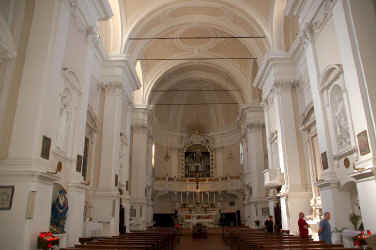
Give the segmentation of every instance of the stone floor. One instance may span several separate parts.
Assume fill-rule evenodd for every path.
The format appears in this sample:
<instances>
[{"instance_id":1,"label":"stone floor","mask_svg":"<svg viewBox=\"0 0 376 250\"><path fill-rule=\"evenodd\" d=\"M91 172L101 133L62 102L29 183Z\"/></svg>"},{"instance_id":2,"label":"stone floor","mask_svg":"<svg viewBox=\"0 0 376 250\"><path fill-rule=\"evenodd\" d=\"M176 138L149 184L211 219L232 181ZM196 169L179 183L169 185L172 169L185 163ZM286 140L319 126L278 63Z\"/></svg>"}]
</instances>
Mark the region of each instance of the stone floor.
<instances>
[{"instance_id":1,"label":"stone floor","mask_svg":"<svg viewBox=\"0 0 376 250\"><path fill-rule=\"evenodd\" d=\"M222 239L220 234L209 234L208 239L192 239L192 235L186 235L182 236L179 244L176 249L177 250L229 250L230 248L225 245Z\"/></svg>"}]
</instances>

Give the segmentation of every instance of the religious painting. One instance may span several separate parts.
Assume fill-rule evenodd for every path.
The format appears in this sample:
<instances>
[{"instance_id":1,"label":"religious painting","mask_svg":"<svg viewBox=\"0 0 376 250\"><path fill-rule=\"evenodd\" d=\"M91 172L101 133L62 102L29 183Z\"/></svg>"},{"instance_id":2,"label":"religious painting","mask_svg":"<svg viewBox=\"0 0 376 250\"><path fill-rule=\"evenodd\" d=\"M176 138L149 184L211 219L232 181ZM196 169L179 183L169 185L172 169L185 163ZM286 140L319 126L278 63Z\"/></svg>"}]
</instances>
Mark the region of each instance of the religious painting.
<instances>
[{"instance_id":1,"label":"religious painting","mask_svg":"<svg viewBox=\"0 0 376 250\"><path fill-rule=\"evenodd\" d=\"M203 178L210 177L210 153L208 149L204 146L199 144L195 144L187 148L185 152L185 177L188 178Z\"/></svg>"},{"instance_id":2,"label":"religious painting","mask_svg":"<svg viewBox=\"0 0 376 250\"><path fill-rule=\"evenodd\" d=\"M368 140L367 130L365 130L363 131L357 135L359 151L360 155L363 156L371 152L370 151Z\"/></svg>"},{"instance_id":3,"label":"religious painting","mask_svg":"<svg viewBox=\"0 0 376 250\"><path fill-rule=\"evenodd\" d=\"M324 170L328 169L328 163L327 154L328 153L324 152L322 153L321 154L321 158L322 166Z\"/></svg>"},{"instance_id":4,"label":"religious painting","mask_svg":"<svg viewBox=\"0 0 376 250\"><path fill-rule=\"evenodd\" d=\"M14 186L0 186L0 210L10 210L12 206L12 203L14 191Z\"/></svg>"},{"instance_id":5,"label":"religious painting","mask_svg":"<svg viewBox=\"0 0 376 250\"><path fill-rule=\"evenodd\" d=\"M50 149L51 145L51 139L49 137L43 136L42 139L42 145L41 154L41 158L48 160L49 160Z\"/></svg>"}]
</instances>

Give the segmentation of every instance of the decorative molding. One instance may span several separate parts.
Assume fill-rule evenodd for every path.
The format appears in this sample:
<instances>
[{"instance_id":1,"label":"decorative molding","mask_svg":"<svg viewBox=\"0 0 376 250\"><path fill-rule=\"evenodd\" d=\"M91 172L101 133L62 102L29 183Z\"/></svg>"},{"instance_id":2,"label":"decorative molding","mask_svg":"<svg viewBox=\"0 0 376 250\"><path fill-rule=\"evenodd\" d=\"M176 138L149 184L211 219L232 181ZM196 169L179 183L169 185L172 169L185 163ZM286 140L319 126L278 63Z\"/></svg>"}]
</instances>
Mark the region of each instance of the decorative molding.
<instances>
[{"instance_id":1,"label":"decorative molding","mask_svg":"<svg viewBox=\"0 0 376 250\"><path fill-rule=\"evenodd\" d=\"M65 80L69 83L69 87L77 92L78 92L79 95L83 95L82 94L81 82L77 74L71 69L67 67L63 67L62 70L62 74Z\"/></svg>"},{"instance_id":2,"label":"decorative molding","mask_svg":"<svg viewBox=\"0 0 376 250\"><path fill-rule=\"evenodd\" d=\"M278 131L276 130L270 134L269 139L269 143L272 144L276 142L278 138Z\"/></svg>"},{"instance_id":3,"label":"decorative molding","mask_svg":"<svg viewBox=\"0 0 376 250\"><path fill-rule=\"evenodd\" d=\"M96 27L97 21L102 21L107 20L113 16L112 10L108 1L102 0L92 0L88 1L76 0L69 0L68 2L71 9L72 15L79 31L85 32L91 27Z\"/></svg>"},{"instance_id":4,"label":"decorative molding","mask_svg":"<svg viewBox=\"0 0 376 250\"><path fill-rule=\"evenodd\" d=\"M102 82L115 82L123 85L125 91L128 97L131 98L132 92L137 89L141 87L141 84L134 69L132 67L129 61L123 56L112 56L104 61L104 68L102 76Z\"/></svg>"},{"instance_id":5,"label":"decorative molding","mask_svg":"<svg viewBox=\"0 0 376 250\"><path fill-rule=\"evenodd\" d=\"M328 22L332 16L332 12L337 0L324 0L321 5L316 15L312 21L313 28L314 32L320 32L325 26Z\"/></svg>"},{"instance_id":6,"label":"decorative molding","mask_svg":"<svg viewBox=\"0 0 376 250\"><path fill-rule=\"evenodd\" d=\"M326 67L321 75L320 84L320 91L322 92L327 89L342 76L343 76L343 68L341 64L331 64L333 65L329 65Z\"/></svg>"},{"instance_id":7,"label":"decorative molding","mask_svg":"<svg viewBox=\"0 0 376 250\"><path fill-rule=\"evenodd\" d=\"M122 84L117 82L111 82L104 84L105 95L108 96L122 96L124 89Z\"/></svg>"},{"instance_id":8,"label":"decorative molding","mask_svg":"<svg viewBox=\"0 0 376 250\"><path fill-rule=\"evenodd\" d=\"M333 155L333 160L339 160L346 157L351 155L357 152L357 147L350 147L349 149L345 150L342 152L338 154Z\"/></svg>"}]
</instances>

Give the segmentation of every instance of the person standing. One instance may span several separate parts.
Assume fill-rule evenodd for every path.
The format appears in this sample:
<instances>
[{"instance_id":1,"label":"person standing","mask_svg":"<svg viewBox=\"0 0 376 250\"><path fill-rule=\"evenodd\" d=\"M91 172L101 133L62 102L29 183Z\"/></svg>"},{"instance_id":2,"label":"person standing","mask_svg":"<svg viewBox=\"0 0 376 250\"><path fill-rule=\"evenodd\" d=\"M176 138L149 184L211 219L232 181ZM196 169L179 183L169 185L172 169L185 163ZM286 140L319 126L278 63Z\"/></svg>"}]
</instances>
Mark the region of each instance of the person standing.
<instances>
[{"instance_id":1,"label":"person standing","mask_svg":"<svg viewBox=\"0 0 376 250\"><path fill-rule=\"evenodd\" d=\"M299 233L300 237L304 238L308 238L308 228L309 226L307 222L306 222L304 218L304 214L305 213L301 212L299 214L298 227L299 225Z\"/></svg>"},{"instance_id":2,"label":"person standing","mask_svg":"<svg viewBox=\"0 0 376 250\"><path fill-rule=\"evenodd\" d=\"M267 232L273 232L274 223L273 222L273 216L269 216L267 220L266 220L264 224Z\"/></svg>"},{"instance_id":3,"label":"person standing","mask_svg":"<svg viewBox=\"0 0 376 250\"><path fill-rule=\"evenodd\" d=\"M327 243L328 244L332 244L332 238L331 231L331 227L329 222L330 218L330 212L326 212L324 215L324 220L323 218L320 222L320 225L318 233L319 233L319 237L320 241L323 241Z\"/></svg>"}]
</instances>

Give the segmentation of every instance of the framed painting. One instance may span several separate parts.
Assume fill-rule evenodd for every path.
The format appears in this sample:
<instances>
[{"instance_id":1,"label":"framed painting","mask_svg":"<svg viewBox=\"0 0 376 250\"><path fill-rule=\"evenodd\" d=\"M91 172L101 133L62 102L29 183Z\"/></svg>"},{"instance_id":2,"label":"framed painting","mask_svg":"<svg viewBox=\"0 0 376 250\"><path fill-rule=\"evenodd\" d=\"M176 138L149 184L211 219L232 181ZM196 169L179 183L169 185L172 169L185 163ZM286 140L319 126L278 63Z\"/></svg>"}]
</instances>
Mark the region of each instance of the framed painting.
<instances>
[{"instance_id":1,"label":"framed painting","mask_svg":"<svg viewBox=\"0 0 376 250\"><path fill-rule=\"evenodd\" d=\"M359 151L360 155L362 156L366 155L371 152L370 151L368 140L367 130L363 130L365 131L360 132L357 136Z\"/></svg>"},{"instance_id":2,"label":"framed painting","mask_svg":"<svg viewBox=\"0 0 376 250\"><path fill-rule=\"evenodd\" d=\"M15 186L0 186L0 210L10 210L12 206L12 202L15 188L13 187Z\"/></svg>"},{"instance_id":3,"label":"framed painting","mask_svg":"<svg viewBox=\"0 0 376 250\"><path fill-rule=\"evenodd\" d=\"M81 172L82 167L83 157L82 155L77 155L76 170L77 172Z\"/></svg>"},{"instance_id":4,"label":"framed painting","mask_svg":"<svg viewBox=\"0 0 376 250\"><path fill-rule=\"evenodd\" d=\"M49 160L50 151L51 145L51 138L47 137L48 136L43 136L42 139L42 145L41 154L41 158L48 160Z\"/></svg>"},{"instance_id":5,"label":"framed painting","mask_svg":"<svg viewBox=\"0 0 376 250\"><path fill-rule=\"evenodd\" d=\"M328 169L328 165L327 152L323 152L322 154L321 152L321 157L322 167L324 170Z\"/></svg>"},{"instance_id":6,"label":"framed painting","mask_svg":"<svg viewBox=\"0 0 376 250\"><path fill-rule=\"evenodd\" d=\"M118 184L118 179L119 179L117 174L115 174L115 185L117 188Z\"/></svg>"}]
</instances>

